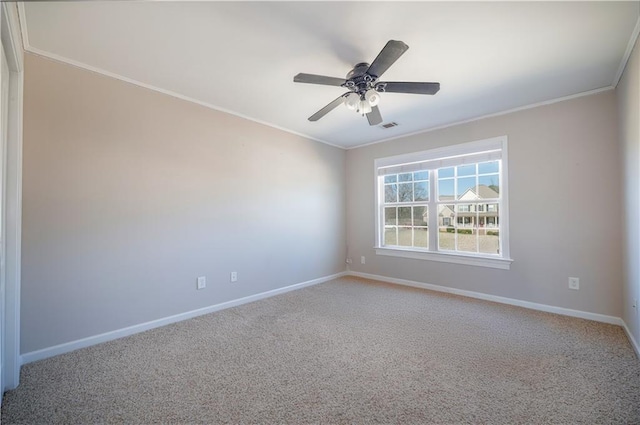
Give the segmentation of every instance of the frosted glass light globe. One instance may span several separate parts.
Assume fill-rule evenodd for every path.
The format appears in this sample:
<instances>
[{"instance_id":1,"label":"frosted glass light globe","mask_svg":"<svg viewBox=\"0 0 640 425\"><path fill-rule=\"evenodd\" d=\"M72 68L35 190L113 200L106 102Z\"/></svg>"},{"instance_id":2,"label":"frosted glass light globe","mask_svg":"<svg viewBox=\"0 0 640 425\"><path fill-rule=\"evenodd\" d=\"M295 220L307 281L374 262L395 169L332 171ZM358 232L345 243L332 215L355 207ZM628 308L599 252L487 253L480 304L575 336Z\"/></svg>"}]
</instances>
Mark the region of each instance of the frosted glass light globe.
<instances>
[{"instance_id":1,"label":"frosted glass light globe","mask_svg":"<svg viewBox=\"0 0 640 425\"><path fill-rule=\"evenodd\" d=\"M374 89L369 89L365 94L365 99L369 104L371 107L378 105L380 100L380 96L378 92Z\"/></svg>"},{"instance_id":2,"label":"frosted glass light globe","mask_svg":"<svg viewBox=\"0 0 640 425\"><path fill-rule=\"evenodd\" d=\"M359 111L358 112L364 115L370 113L372 110L371 106L368 101L364 100L363 99L360 103Z\"/></svg>"},{"instance_id":3,"label":"frosted glass light globe","mask_svg":"<svg viewBox=\"0 0 640 425\"><path fill-rule=\"evenodd\" d=\"M354 93L351 93L345 97L344 103L346 107L350 110L356 110L359 106L360 102L360 98L358 94Z\"/></svg>"}]
</instances>

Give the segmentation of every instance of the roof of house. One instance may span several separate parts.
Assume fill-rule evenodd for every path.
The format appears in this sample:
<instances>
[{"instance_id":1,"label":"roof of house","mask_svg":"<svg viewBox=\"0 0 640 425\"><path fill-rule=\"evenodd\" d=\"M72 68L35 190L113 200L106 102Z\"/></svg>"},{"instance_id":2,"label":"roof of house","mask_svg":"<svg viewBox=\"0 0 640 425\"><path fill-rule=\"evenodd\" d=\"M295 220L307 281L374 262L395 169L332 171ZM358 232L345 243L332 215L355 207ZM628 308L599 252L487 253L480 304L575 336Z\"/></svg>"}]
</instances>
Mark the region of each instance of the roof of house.
<instances>
[{"instance_id":1,"label":"roof of house","mask_svg":"<svg viewBox=\"0 0 640 425\"><path fill-rule=\"evenodd\" d=\"M472 201L482 199L495 199L499 197L498 192L491 188L485 185L478 185L477 188L473 187L466 190L457 200Z\"/></svg>"},{"instance_id":2,"label":"roof of house","mask_svg":"<svg viewBox=\"0 0 640 425\"><path fill-rule=\"evenodd\" d=\"M476 191L476 187L468 188L457 200L466 200L489 199L495 199L499 198L499 193L495 190L488 186L484 185L478 185ZM449 195L441 195L438 200L443 201L456 200L455 196ZM467 194L473 194L473 199L464 199Z\"/></svg>"},{"instance_id":3,"label":"roof of house","mask_svg":"<svg viewBox=\"0 0 640 425\"><path fill-rule=\"evenodd\" d=\"M484 185L478 185L477 188L477 192L472 189L474 188L468 189L474 192L480 199L492 199L497 198L499 197L499 193L493 189L488 186Z\"/></svg>"}]
</instances>

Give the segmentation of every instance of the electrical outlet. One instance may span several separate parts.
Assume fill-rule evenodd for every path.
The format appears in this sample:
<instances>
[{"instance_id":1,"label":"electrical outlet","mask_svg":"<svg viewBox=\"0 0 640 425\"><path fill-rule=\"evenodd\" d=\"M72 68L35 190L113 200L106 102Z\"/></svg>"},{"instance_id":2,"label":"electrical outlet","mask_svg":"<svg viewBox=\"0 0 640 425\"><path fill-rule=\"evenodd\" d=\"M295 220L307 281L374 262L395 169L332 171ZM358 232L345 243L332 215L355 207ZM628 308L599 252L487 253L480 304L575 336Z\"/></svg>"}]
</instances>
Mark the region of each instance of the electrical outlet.
<instances>
[{"instance_id":1,"label":"electrical outlet","mask_svg":"<svg viewBox=\"0 0 640 425\"><path fill-rule=\"evenodd\" d=\"M361 256L361 264L366 264L366 260L365 256Z\"/></svg>"},{"instance_id":2,"label":"electrical outlet","mask_svg":"<svg viewBox=\"0 0 640 425\"><path fill-rule=\"evenodd\" d=\"M230 281L233 282L237 282L238 278L237 272L233 271L235 272L231 272L230 277Z\"/></svg>"},{"instance_id":3,"label":"electrical outlet","mask_svg":"<svg viewBox=\"0 0 640 425\"><path fill-rule=\"evenodd\" d=\"M575 277L569 277L569 281L568 285L569 289L575 290L579 290L579 278Z\"/></svg>"},{"instance_id":4,"label":"electrical outlet","mask_svg":"<svg viewBox=\"0 0 640 425\"><path fill-rule=\"evenodd\" d=\"M204 276L202 276L197 278L197 288L198 290L203 289L206 287L206 277Z\"/></svg>"}]
</instances>

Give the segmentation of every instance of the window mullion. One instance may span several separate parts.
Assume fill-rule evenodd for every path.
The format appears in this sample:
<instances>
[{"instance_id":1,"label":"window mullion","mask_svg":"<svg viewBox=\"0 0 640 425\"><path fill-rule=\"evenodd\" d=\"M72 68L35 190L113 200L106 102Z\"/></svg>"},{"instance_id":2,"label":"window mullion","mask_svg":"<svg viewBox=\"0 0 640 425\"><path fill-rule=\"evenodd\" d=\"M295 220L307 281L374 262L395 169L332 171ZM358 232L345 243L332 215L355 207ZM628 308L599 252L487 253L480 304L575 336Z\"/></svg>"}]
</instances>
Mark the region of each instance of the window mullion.
<instances>
[{"instance_id":1,"label":"window mullion","mask_svg":"<svg viewBox=\"0 0 640 425\"><path fill-rule=\"evenodd\" d=\"M376 246L384 246L385 222L385 202L384 191L385 193L384 176L378 176L378 189L377 193L378 203L378 232L377 237Z\"/></svg>"},{"instance_id":2,"label":"window mullion","mask_svg":"<svg viewBox=\"0 0 640 425\"><path fill-rule=\"evenodd\" d=\"M429 184L430 188L428 206L428 222L429 234L428 251L438 251L437 238L439 229L438 228L438 215L437 192L436 193L437 185L437 171L432 169L433 170L429 170Z\"/></svg>"}]
</instances>

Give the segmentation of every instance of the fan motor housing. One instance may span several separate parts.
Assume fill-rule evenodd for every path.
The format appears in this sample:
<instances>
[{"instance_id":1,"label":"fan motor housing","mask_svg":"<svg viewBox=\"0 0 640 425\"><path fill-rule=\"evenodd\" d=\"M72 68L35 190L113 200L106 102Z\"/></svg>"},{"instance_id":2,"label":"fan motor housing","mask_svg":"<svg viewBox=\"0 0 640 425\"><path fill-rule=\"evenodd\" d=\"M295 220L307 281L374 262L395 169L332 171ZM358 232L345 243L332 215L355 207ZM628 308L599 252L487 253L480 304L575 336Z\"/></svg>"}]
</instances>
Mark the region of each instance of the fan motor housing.
<instances>
[{"instance_id":1,"label":"fan motor housing","mask_svg":"<svg viewBox=\"0 0 640 425\"><path fill-rule=\"evenodd\" d=\"M357 93L363 96L366 91L372 88L377 78L366 73L370 66L370 63L362 62L364 63L359 63L347 74L346 79L347 80L344 86Z\"/></svg>"},{"instance_id":2,"label":"fan motor housing","mask_svg":"<svg viewBox=\"0 0 640 425\"><path fill-rule=\"evenodd\" d=\"M346 80L350 80L356 77L363 76L366 72L370 66L370 64L363 62L364 63L359 63L355 65L353 69L346 75Z\"/></svg>"}]
</instances>

